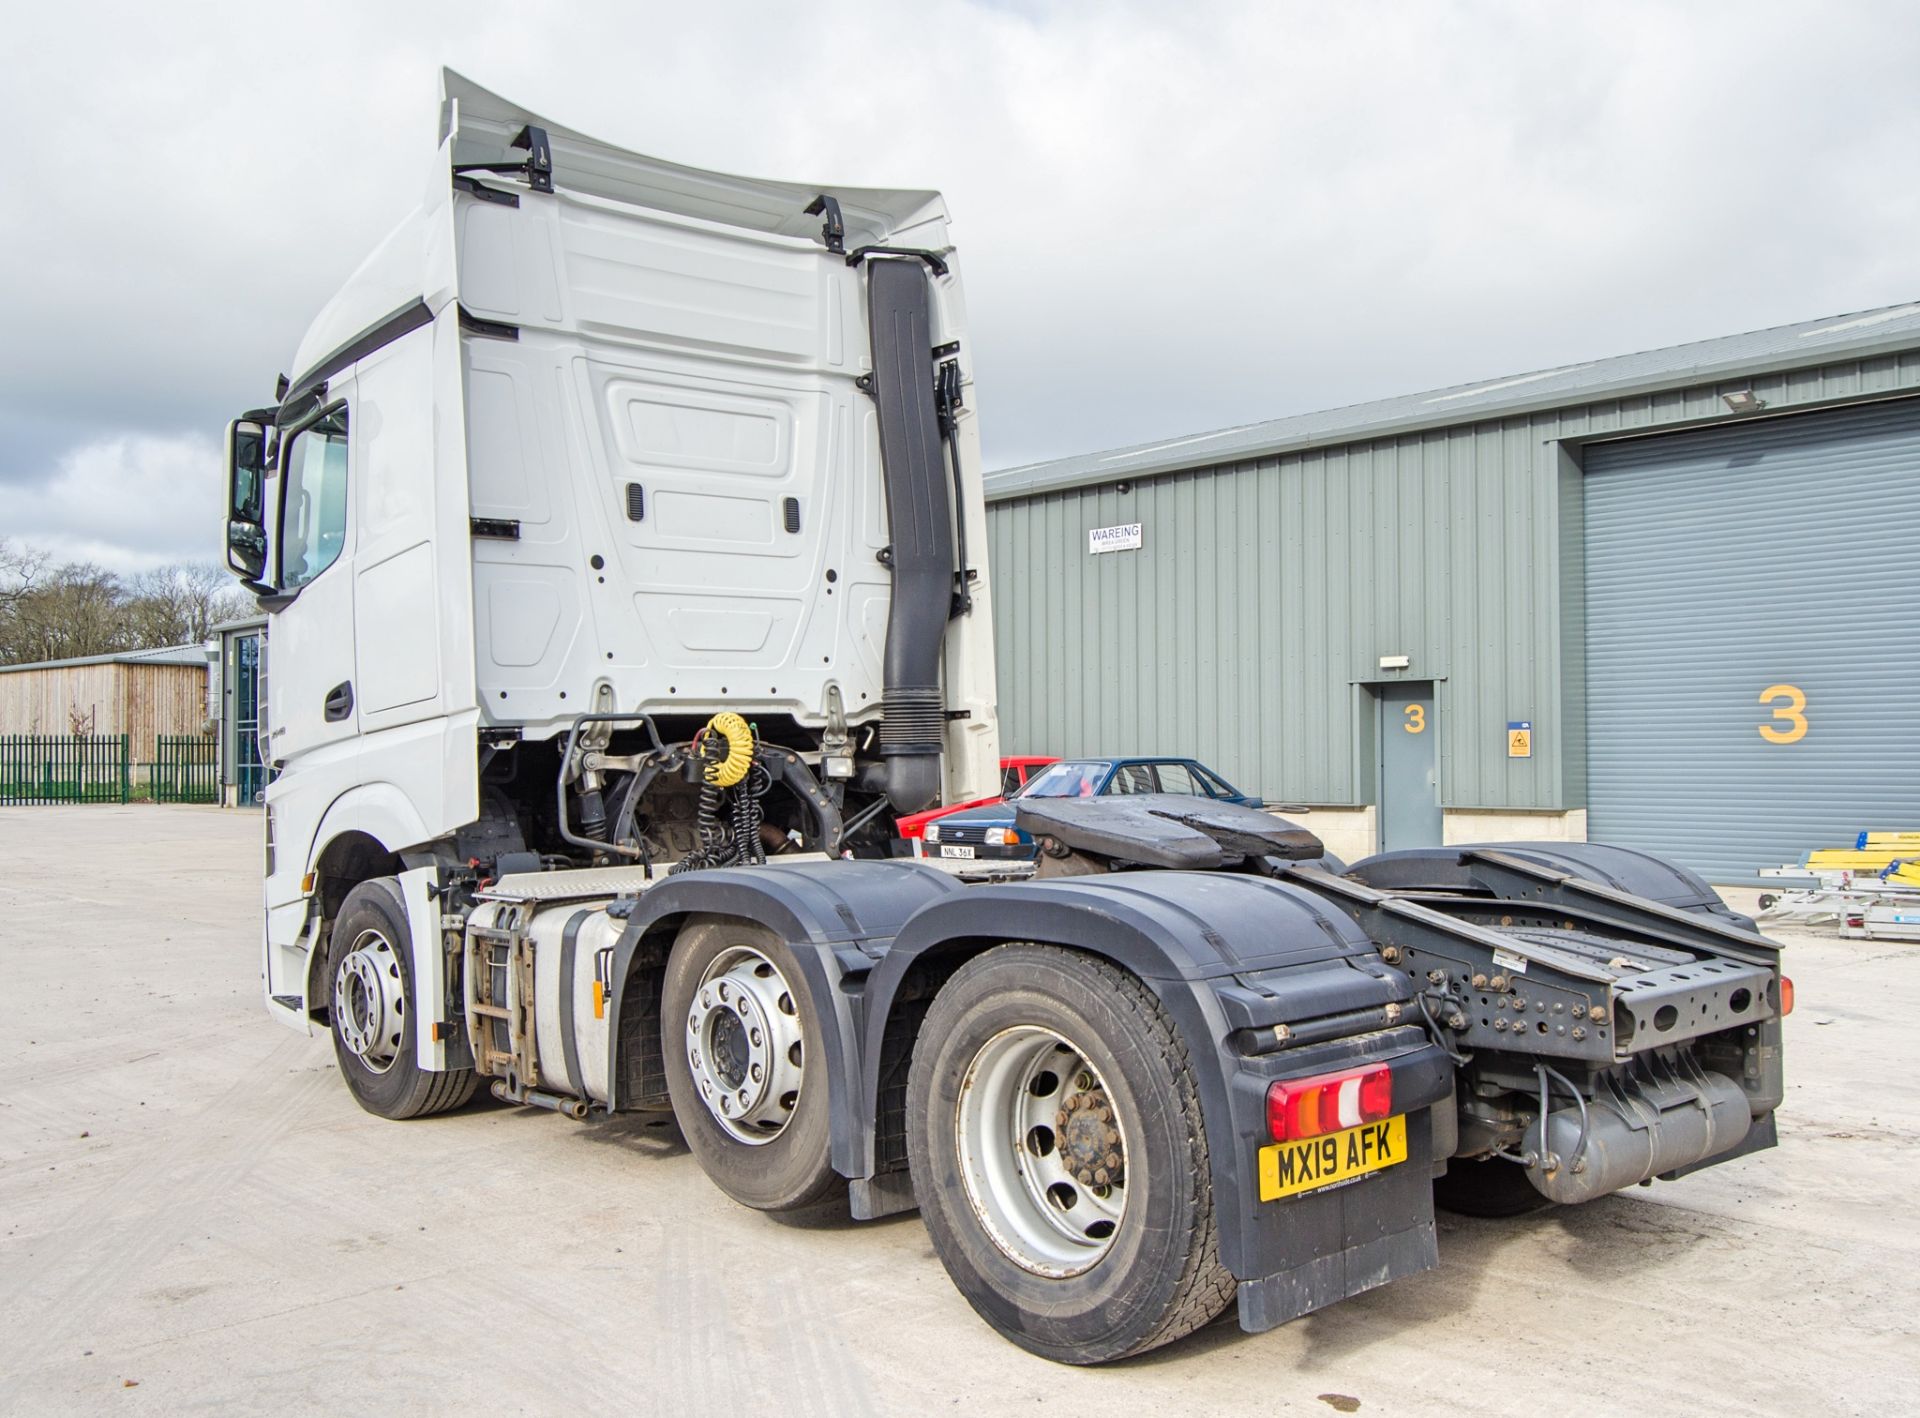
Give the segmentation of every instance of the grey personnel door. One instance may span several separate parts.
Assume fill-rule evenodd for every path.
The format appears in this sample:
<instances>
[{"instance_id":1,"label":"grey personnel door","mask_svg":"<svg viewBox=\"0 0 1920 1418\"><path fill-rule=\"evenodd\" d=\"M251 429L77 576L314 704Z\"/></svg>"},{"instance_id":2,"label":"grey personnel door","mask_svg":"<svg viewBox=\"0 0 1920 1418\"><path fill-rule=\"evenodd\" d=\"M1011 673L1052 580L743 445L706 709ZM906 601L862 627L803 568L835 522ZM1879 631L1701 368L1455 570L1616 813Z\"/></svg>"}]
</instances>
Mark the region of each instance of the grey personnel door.
<instances>
[{"instance_id":1,"label":"grey personnel door","mask_svg":"<svg viewBox=\"0 0 1920 1418\"><path fill-rule=\"evenodd\" d=\"M1442 813L1438 794L1433 682L1419 681L1378 686L1380 847L1382 851L1441 845Z\"/></svg>"}]
</instances>

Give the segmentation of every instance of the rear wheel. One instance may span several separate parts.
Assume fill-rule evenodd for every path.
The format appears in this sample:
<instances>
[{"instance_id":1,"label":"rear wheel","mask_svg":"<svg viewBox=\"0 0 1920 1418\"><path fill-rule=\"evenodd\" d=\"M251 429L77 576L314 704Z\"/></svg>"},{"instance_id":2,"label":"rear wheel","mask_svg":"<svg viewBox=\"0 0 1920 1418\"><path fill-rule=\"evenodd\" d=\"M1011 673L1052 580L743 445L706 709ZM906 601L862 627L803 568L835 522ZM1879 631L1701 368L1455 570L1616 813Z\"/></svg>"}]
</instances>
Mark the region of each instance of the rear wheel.
<instances>
[{"instance_id":1,"label":"rear wheel","mask_svg":"<svg viewBox=\"0 0 1920 1418\"><path fill-rule=\"evenodd\" d=\"M760 1211L783 1212L815 1207L845 1185L831 1167L828 1084L818 1016L793 952L770 930L730 918L697 915L679 932L665 974L661 1021L664 1062L674 1112L690 1148L709 1178L732 1199Z\"/></svg>"},{"instance_id":2,"label":"rear wheel","mask_svg":"<svg viewBox=\"0 0 1920 1418\"><path fill-rule=\"evenodd\" d=\"M922 1026L908 1079L908 1142L916 1194L934 1246L954 1283L987 1322L1016 1344L1048 1359L1083 1364L1116 1359L1170 1342L1209 1322L1232 1300L1235 1282L1219 1261L1207 1145L1184 1046L1155 999L1137 979L1106 963L1052 946L1001 946L969 962L942 988Z\"/></svg>"},{"instance_id":3,"label":"rear wheel","mask_svg":"<svg viewBox=\"0 0 1920 1418\"><path fill-rule=\"evenodd\" d=\"M1524 1166L1502 1158L1468 1159L1455 1158L1449 1162L1446 1174L1434 1181L1434 1199L1437 1206L1456 1214L1486 1219L1508 1218L1526 1214L1554 1204L1531 1185Z\"/></svg>"},{"instance_id":4,"label":"rear wheel","mask_svg":"<svg viewBox=\"0 0 1920 1418\"><path fill-rule=\"evenodd\" d=\"M416 1058L410 930L397 883L388 877L359 883L347 896L331 932L327 973L332 1033L339 1070L357 1102L370 1113L394 1120L426 1116L460 1106L472 1097L479 1079L471 1069L435 1072L419 1068Z\"/></svg>"}]
</instances>

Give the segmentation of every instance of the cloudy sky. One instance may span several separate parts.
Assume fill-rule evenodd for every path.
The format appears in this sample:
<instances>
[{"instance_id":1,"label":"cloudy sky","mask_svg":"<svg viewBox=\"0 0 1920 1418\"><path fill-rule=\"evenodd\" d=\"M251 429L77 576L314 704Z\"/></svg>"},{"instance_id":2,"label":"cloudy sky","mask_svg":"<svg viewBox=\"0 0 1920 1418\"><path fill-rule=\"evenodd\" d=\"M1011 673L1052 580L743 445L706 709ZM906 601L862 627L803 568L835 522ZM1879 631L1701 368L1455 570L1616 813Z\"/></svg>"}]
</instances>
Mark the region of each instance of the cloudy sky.
<instances>
[{"instance_id":1,"label":"cloudy sky","mask_svg":"<svg viewBox=\"0 0 1920 1418\"><path fill-rule=\"evenodd\" d=\"M434 131L436 70L443 62L559 122L620 144L698 166L811 181L943 189L966 267L988 465L1001 467L1920 297L1920 13L1909 0L1560 4L1539 0L1329 4L810 0L804 4L483 4L71 4L9 8L0 71L10 161L0 207L0 535L124 569L218 554L219 430L237 409L267 400L313 311L414 200Z\"/></svg>"}]
</instances>

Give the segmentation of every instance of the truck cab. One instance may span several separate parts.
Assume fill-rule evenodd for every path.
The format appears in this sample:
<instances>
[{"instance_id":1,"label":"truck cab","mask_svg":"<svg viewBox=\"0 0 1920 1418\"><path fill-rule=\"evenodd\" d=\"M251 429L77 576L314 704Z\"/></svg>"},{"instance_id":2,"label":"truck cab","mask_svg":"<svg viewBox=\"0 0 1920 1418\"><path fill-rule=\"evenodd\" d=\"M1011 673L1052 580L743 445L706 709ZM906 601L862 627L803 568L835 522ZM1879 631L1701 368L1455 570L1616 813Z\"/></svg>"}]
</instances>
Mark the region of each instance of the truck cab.
<instances>
[{"instance_id":1,"label":"truck cab","mask_svg":"<svg viewBox=\"0 0 1920 1418\"><path fill-rule=\"evenodd\" d=\"M674 739L729 711L790 752L841 821L841 839L827 843L794 783L773 784L766 822L789 848L884 852L896 815L989 795L999 778L983 501L961 278L938 194L768 182L697 171L622 151L530 114L449 71L443 80L437 156L423 200L347 281L303 336L274 402L230 426L230 562L271 613L264 759L270 764L267 991L273 1006L301 1019L313 1010L315 949L352 884L416 856L493 860L503 851L575 853L582 806L551 810L558 744L583 712L630 716L597 735L619 750L645 715ZM662 780L627 838L599 855L671 864L699 842L697 794ZM876 356L903 359L891 325L872 339L874 302L915 342L913 371L876 368ZM881 447L889 438L906 446L889 487ZM938 398L933 445L913 416Z\"/></svg>"}]
</instances>

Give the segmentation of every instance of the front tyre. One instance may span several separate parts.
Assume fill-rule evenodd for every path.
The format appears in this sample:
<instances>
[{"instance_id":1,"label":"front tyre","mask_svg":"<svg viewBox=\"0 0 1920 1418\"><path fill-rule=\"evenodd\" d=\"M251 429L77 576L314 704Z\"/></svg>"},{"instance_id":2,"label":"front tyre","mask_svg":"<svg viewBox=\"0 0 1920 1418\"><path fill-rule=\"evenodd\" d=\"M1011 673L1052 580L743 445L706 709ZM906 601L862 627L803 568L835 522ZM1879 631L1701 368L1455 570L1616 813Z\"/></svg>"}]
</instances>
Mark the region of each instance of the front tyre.
<instances>
[{"instance_id":1,"label":"front tyre","mask_svg":"<svg viewBox=\"0 0 1920 1418\"><path fill-rule=\"evenodd\" d=\"M1168 1343L1208 1323L1231 1302L1236 1284L1219 1261L1207 1142L1184 1046L1159 1004L1136 978L1105 962L1051 946L1016 944L994 948L960 968L935 999L919 1034L909 1075L907 1132L916 1196L935 1248L954 1283L983 1318L1006 1338L1040 1356L1077 1365L1117 1359Z\"/></svg>"},{"instance_id":2,"label":"front tyre","mask_svg":"<svg viewBox=\"0 0 1920 1418\"><path fill-rule=\"evenodd\" d=\"M461 1106L473 1096L479 1078L471 1069L434 1072L419 1068L416 1058L410 929L398 885L392 878L378 878L358 884L347 896L331 931L327 972L331 1027L338 1067L355 1100L370 1113L396 1120L427 1116Z\"/></svg>"},{"instance_id":3,"label":"front tyre","mask_svg":"<svg viewBox=\"0 0 1920 1418\"><path fill-rule=\"evenodd\" d=\"M678 933L665 973L661 1019L663 1060L674 1113L691 1151L710 1179L733 1200L755 1209L775 1213L807 1209L822 1203L843 1186L830 1161L830 1103L820 1020L794 953L771 930L731 918L695 915Z\"/></svg>"}]
</instances>

